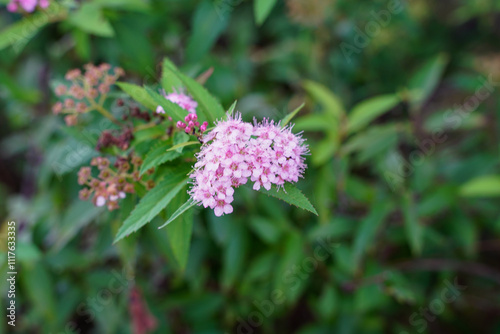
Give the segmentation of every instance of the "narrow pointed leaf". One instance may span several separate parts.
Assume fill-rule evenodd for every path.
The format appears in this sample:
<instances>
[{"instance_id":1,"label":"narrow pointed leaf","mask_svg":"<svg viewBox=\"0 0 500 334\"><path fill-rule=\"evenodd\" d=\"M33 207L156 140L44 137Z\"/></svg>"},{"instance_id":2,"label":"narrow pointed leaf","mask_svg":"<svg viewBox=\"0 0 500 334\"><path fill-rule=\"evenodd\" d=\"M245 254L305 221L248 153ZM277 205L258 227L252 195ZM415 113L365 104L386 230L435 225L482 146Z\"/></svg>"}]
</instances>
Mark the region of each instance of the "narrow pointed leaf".
<instances>
[{"instance_id":1,"label":"narrow pointed leaf","mask_svg":"<svg viewBox=\"0 0 500 334\"><path fill-rule=\"evenodd\" d=\"M341 118L345 115L345 111L341 101L339 97L338 97L326 87L314 81L306 80L303 84L304 88L311 97L320 104L322 105L325 112L330 115L334 118L336 122L339 122Z\"/></svg>"},{"instance_id":2,"label":"narrow pointed leaf","mask_svg":"<svg viewBox=\"0 0 500 334\"><path fill-rule=\"evenodd\" d=\"M201 85L194 79L187 76L180 72L172 62L168 59L164 59L163 66L164 76L172 76L178 80L180 80L189 92L193 98L198 104L198 109L202 112L209 123L212 124L217 119L223 118L225 114L224 110L217 100Z\"/></svg>"},{"instance_id":3,"label":"narrow pointed leaf","mask_svg":"<svg viewBox=\"0 0 500 334\"><path fill-rule=\"evenodd\" d=\"M167 236L172 253L173 256L181 271L184 271L188 261L193 221L193 216L192 211L181 216L179 215L174 219L170 223L166 228ZM176 212L175 207L187 200L188 196L186 187L183 187L180 192L172 202L172 207L168 207L166 211L169 216ZM162 233L159 230L158 233Z\"/></svg>"},{"instance_id":4,"label":"narrow pointed leaf","mask_svg":"<svg viewBox=\"0 0 500 334\"><path fill-rule=\"evenodd\" d=\"M145 87L146 92L150 95L155 104L160 106L164 109L166 114L176 121L183 121L188 112L182 108L178 105L168 100L158 93L149 87Z\"/></svg>"},{"instance_id":5,"label":"narrow pointed leaf","mask_svg":"<svg viewBox=\"0 0 500 334\"><path fill-rule=\"evenodd\" d=\"M395 107L400 101L400 98L396 95L390 94L375 97L364 101L356 105L352 110L348 117L348 132L351 133L358 131L369 124L373 120Z\"/></svg>"},{"instance_id":6,"label":"narrow pointed leaf","mask_svg":"<svg viewBox=\"0 0 500 334\"><path fill-rule=\"evenodd\" d=\"M410 101L412 110L418 110L427 101L438 85L440 80L449 61L449 56L443 53L441 53L431 59L421 66L411 78L409 84L410 94L411 92Z\"/></svg>"},{"instance_id":7,"label":"narrow pointed leaf","mask_svg":"<svg viewBox=\"0 0 500 334\"><path fill-rule=\"evenodd\" d=\"M141 175L151 168L156 167L168 161L172 161L173 160L180 156L180 153L176 151L166 152L166 151L171 145L171 141L163 141L156 144L147 154L144 160L140 170Z\"/></svg>"},{"instance_id":8,"label":"narrow pointed leaf","mask_svg":"<svg viewBox=\"0 0 500 334\"><path fill-rule=\"evenodd\" d=\"M228 109L227 114L230 116L232 116L236 106L237 102L237 101L238 100L234 101L230 108Z\"/></svg>"},{"instance_id":9,"label":"narrow pointed leaf","mask_svg":"<svg viewBox=\"0 0 500 334\"><path fill-rule=\"evenodd\" d=\"M257 24L257 25L261 25L266 19L275 5L277 1L278 0L254 0L254 8L255 20Z\"/></svg>"},{"instance_id":10,"label":"narrow pointed leaf","mask_svg":"<svg viewBox=\"0 0 500 334\"><path fill-rule=\"evenodd\" d=\"M281 127L285 127L296 115L305 105L305 103L303 103L293 111L285 116L281 121L280 123Z\"/></svg>"},{"instance_id":11,"label":"narrow pointed leaf","mask_svg":"<svg viewBox=\"0 0 500 334\"><path fill-rule=\"evenodd\" d=\"M180 148L188 146L198 144L199 146L200 142L198 141L188 141L190 142L181 143L173 146L168 149L167 152L170 151L174 151Z\"/></svg>"},{"instance_id":12,"label":"narrow pointed leaf","mask_svg":"<svg viewBox=\"0 0 500 334\"><path fill-rule=\"evenodd\" d=\"M126 236L133 232L135 232L156 217L170 202L187 183L187 176L183 173L179 173L177 174L169 175L161 182L144 196L120 228L114 241L115 243Z\"/></svg>"},{"instance_id":13,"label":"narrow pointed leaf","mask_svg":"<svg viewBox=\"0 0 500 334\"><path fill-rule=\"evenodd\" d=\"M162 226L158 227L158 229L160 229L166 226L176 219L177 218L182 215L187 211L196 205L196 203L190 199L187 201L176 210Z\"/></svg>"},{"instance_id":14,"label":"narrow pointed leaf","mask_svg":"<svg viewBox=\"0 0 500 334\"><path fill-rule=\"evenodd\" d=\"M317 211L304 194L297 188L291 184L287 183L284 185L285 191L281 189L277 192L275 187L268 190L262 187L258 191L268 195L284 201L290 204L311 212L316 215L318 215Z\"/></svg>"},{"instance_id":15,"label":"narrow pointed leaf","mask_svg":"<svg viewBox=\"0 0 500 334\"><path fill-rule=\"evenodd\" d=\"M353 271L359 270L363 257L365 253L374 240L377 232L392 207L390 202L385 202L375 201L371 208L369 215L361 222L355 235L356 235L353 246L352 261Z\"/></svg>"},{"instance_id":16,"label":"narrow pointed leaf","mask_svg":"<svg viewBox=\"0 0 500 334\"><path fill-rule=\"evenodd\" d=\"M405 229L408 241L413 254L418 257L421 254L423 245L423 226L419 224L415 203L411 193L406 193L403 197L403 203L402 208L404 217Z\"/></svg>"},{"instance_id":17,"label":"narrow pointed leaf","mask_svg":"<svg viewBox=\"0 0 500 334\"><path fill-rule=\"evenodd\" d=\"M117 85L126 93L131 96L134 100L150 110L155 111L158 105L152 97L148 93L145 88L132 84L124 82L118 82Z\"/></svg>"},{"instance_id":18,"label":"narrow pointed leaf","mask_svg":"<svg viewBox=\"0 0 500 334\"><path fill-rule=\"evenodd\" d=\"M488 175L475 178L466 183L460 188L459 192L461 196L470 197L489 197L500 196L500 176L494 175Z\"/></svg>"}]
</instances>

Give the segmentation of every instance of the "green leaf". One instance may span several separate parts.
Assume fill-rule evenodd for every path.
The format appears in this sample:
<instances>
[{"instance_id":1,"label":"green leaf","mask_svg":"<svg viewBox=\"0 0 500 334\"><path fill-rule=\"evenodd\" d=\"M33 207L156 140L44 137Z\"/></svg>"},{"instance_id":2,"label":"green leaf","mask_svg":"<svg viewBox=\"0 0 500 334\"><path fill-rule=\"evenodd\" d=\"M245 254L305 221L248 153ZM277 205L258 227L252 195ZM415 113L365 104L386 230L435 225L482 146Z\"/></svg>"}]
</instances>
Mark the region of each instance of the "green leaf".
<instances>
[{"instance_id":1,"label":"green leaf","mask_svg":"<svg viewBox=\"0 0 500 334\"><path fill-rule=\"evenodd\" d=\"M228 109L227 114L227 115L232 116L235 109L236 107L237 101L238 100L234 101L230 108Z\"/></svg>"},{"instance_id":2,"label":"green leaf","mask_svg":"<svg viewBox=\"0 0 500 334\"><path fill-rule=\"evenodd\" d=\"M132 11L143 12L147 13L147 11L151 8L148 2L141 0L93 0L93 2L104 8L109 8L119 10L127 10Z\"/></svg>"},{"instance_id":3,"label":"green leaf","mask_svg":"<svg viewBox=\"0 0 500 334\"><path fill-rule=\"evenodd\" d=\"M410 245L412 251L415 256L419 256L421 254L423 245L423 226L419 224L415 203L411 193L408 192L404 194L403 199L402 207L404 218L405 227L406 235Z\"/></svg>"},{"instance_id":4,"label":"green leaf","mask_svg":"<svg viewBox=\"0 0 500 334\"><path fill-rule=\"evenodd\" d=\"M439 54L419 68L411 79L410 78L409 89L411 94L410 99L411 106L413 110L419 109L428 99L437 86L439 82L447 64L448 64L449 58L446 54Z\"/></svg>"},{"instance_id":5,"label":"green leaf","mask_svg":"<svg viewBox=\"0 0 500 334\"><path fill-rule=\"evenodd\" d=\"M227 25L229 15L220 15L217 7L221 4L216 4L209 0L205 0L199 4L193 16L192 21L191 33L188 40L186 50L186 58L189 63L196 63L203 59L213 46L222 32L223 32Z\"/></svg>"},{"instance_id":6,"label":"green leaf","mask_svg":"<svg viewBox=\"0 0 500 334\"><path fill-rule=\"evenodd\" d=\"M156 167L168 161L171 161L175 159L180 156L180 152L175 151L167 152L166 151L171 145L170 141L162 141L154 145L152 149L148 153L145 158L141 167L140 172L141 175L151 168Z\"/></svg>"},{"instance_id":7,"label":"green leaf","mask_svg":"<svg viewBox=\"0 0 500 334\"><path fill-rule=\"evenodd\" d=\"M91 34L102 37L114 37L114 32L112 27L109 22L104 16L100 5L93 3L83 3L83 5L75 12L71 14L68 18L67 22L84 31Z\"/></svg>"},{"instance_id":8,"label":"green leaf","mask_svg":"<svg viewBox=\"0 0 500 334\"><path fill-rule=\"evenodd\" d=\"M134 133L134 137L133 141L134 145L145 141L149 141L153 139L158 139L166 134L166 130L164 125L160 124L160 125L150 127L143 129L138 130Z\"/></svg>"},{"instance_id":9,"label":"green leaf","mask_svg":"<svg viewBox=\"0 0 500 334\"><path fill-rule=\"evenodd\" d=\"M160 229L166 226L190 209L196 205L196 203L190 199L189 200L179 207L170 217L164 224L157 228Z\"/></svg>"},{"instance_id":10,"label":"green leaf","mask_svg":"<svg viewBox=\"0 0 500 334\"><path fill-rule=\"evenodd\" d=\"M363 255L374 240L378 229L383 222L385 217L389 213L392 206L389 201L383 202L379 199L374 201L369 214L361 223L355 237L352 256L352 268L355 272L359 269Z\"/></svg>"},{"instance_id":11,"label":"green leaf","mask_svg":"<svg viewBox=\"0 0 500 334\"><path fill-rule=\"evenodd\" d=\"M461 196L468 197L491 197L500 196L500 176L496 175L489 175L487 176L481 176L473 179L461 186L459 192Z\"/></svg>"},{"instance_id":12,"label":"green leaf","mask_svg":"<svg viewBox=\"0 0 500 334\"><path fill-rule=\"evenodd\" d=\"M103 208L99 208L95 206L89 201L82 201L77 198L66 210L65 214L60 227L58 230L58 235L57 240L51 251L57 252L61 249L83 228L90 223L103 212Z\"/></svg>"},{"instance_id":13,"label":"green leaf","mask_svg":"<svg viewBox=\"0 0 500 334\"><path fill-rule=\"evenodd\" d=\"M126 93L131 96L134 100L150 110L155 111L158 105L152 97L148 93L145 88L132 84L124 82L118 82L117 85Z\"/></svg>"},{"instance_id":14,"label":"green leaf","mask_svg":"<svg viewBox=\"0 0 500 334\"><path fill-rule=\"evenodd\" d=\"M200 143L199 141L188 141L190 142L181 143L177 145L175 145L169 148L167 151L172 151L177 150L184 147L197 144L201 144Z\"/></svg>"},{"instance_id":15,"label":"green leaf","mask_svg":"<svg viewBox=\"0 0 500 334\"><path fill-rule=\"evenodd\" d=\"M181 153L182 153L183 149L185 145L183 146L181 145L187 143L190 136L183 131L179 131L174 134L173 142L174 146L178 146L175 149L176 152Z\"/></svg>"},{"instance_id":16,"label":"green leaf","mask_svg":"<svg viewBox=\"0 0 500 334\"><path fill-rule=\"evenodd\" d=\"M339 146L337 139L338 138L334 138L333 139L331 135L317 143L316 142L312 148L311 146L311 156L312 162L314 166L319 166L325 163L333 157Z\"/></svg>"},{"instance_id":17,"label":"green leaf","mask_svg":"<svg viewBox=\"0 0 500 334\"><path fill-rule=\"evenodd\" d=\"M191 236L192 232L193 218L192 211L181 216L179 215L170 222L167 227L166 230L173 256L182 272L185 268L188 260L189 254ZM174 209L186 200L188 196L186 187L183 187L181 193L173 199L171 207L167 207L167 214L172 217L175 213Z\"/></svg>"},{"instance_id":18,"label":"green leaf","mask_svg":"<svg viewBox=\"0 0 500 334\"><path fill-rule=\"evenodd\" d=\"M52 277L48 268L42 261L38 261L38 262L28 265L23 266L24 275L19 275L25 296L28 298L33 306L45 320L46 323L52 324L56 322L58 315L56 312L56 301L55 297L56 293L54 285L54 277Z\"/></svg>"},{"instance_id":19,"label":"green leaf","mask_svg":"<svg viewBox=\"0 0 500 334\"><path fill-rule=\"evenodd\" d=\"M300 265L308 255L304 251L304 245L305 241L300 233L295 231L288 234L279 247L279 262L274 269L274 288L280 290L284 293L284 300L287 305L291 305L295 303L308 284L308 279L311 275L295 276L293 269L296 265Z\"/></svg>"},{"instance_id":20,"label":"green leaf","mask_svg":"<svg viewBox=\"0 0 500 334\"><path fill-rule=\"evenodd\" d=\"M315 209L308 199L303 194L298 188L289 183L285 183L284 187L285 189L281 189L278 191L274 186L269 190L264 189L266 188L260 187L259 192L269 195L284 201L292 205L294 205L302 209L309 211L314 214L319 215Z\"/></svg>"},{"instance_id":21,"label":"green leaf","mask_svg":"<svg viewBox=\"0 0 500 334\"><path fill-rule=\"evenodd\" d=\"M164 180L157 185L144 196L134 209L129 217L128 217L120 228L115 238L114 243L118 241L131 233L136 231L149 222L158 215L160 211L164 209L177 194L186 184L188 179L184 173L176 173L178 174L167 175Z\"/></svg>"},{"instance_id":22,"label":"green leaf","mask_svg":"<svg viewBox=\"0 0 500 334\"><path fill-rule=\"evenodd\" d=\"M388 111L394 107L399 103L400 99L397 95L390 94L375 97L364 101L354 106L351 112L348 117L348 133L353 133L360 130L367 125L376 118Z\"/></svg>"},{"instance_id":23,"label":"green leaf","mask_svg":"<svg viewBox=\"0 0 500 334\"><path fill-rule=\"evenodd\" d=\"M314 81L306 80L303 84L304 88L311 97L314 100L322 105L326 113L332 116L336 122L339 122L344 115L345 115L345 111L341 101L337 96L326 87Z\"/></svg>"},{"instance_id":24,"label":"green leaf","mask_svg":"<svg viewBox=\"0 0 500 334\"><path fill-rule=\"evenodd\" d=\"M258 25L261 25L266 19L275 5L277 1L275 0L254 0L254 8L255 20Z\"/></svg>"},{"instance_id":25,"label":"green leaf","mask_svg":"<svg viewBox=\"0 0 500 334\"><path fill-rule=\"evenodd\" d=\"M248 250L248 233L242 221L240 220L235 220L230 226L227 244L224 251L222 274L221 275L221 284L224 290L226 291L232 287L245 269L245 257Z\"/></svg>"},{"instance_id":26,"label":"green leaf","mask_svg":"<svg viewBox=\"0 0 500 334\"><path fill-rule=\"evenodd\" d=\"M145 87L146 92L147 92L157 106L161 106L165 110L166 114L176 121L183 121L188 112L175 103L168 100L163 96L156 92L152 89L148 87Z\"/></svg>"},{"instance_id":27,"label":"green leaf","mask_svg":"<svg viewBox=\"0 0 500 334\"><path fill-rule=\"evenodd\" d=\"M52 22L60 21L66 18L68 13L65 7L54 1L53 1L46 10L41 10L9 26L0 32L0 50L12 45L16 53L20 52L24 47L36 34L36 33L46 25Z\"/></svg>"},{"instance_id":28,"label":"green leaf","mask_svg":"<svg viewBox=\"0 0 500 334\"><path fill-rule=\"evenodd\" d=\"M198 109L203 113L209 124L213 124L216 119L222 119L225 115L225 111L216 99L202 86L195 80L181 73L169 59L165 58L163 64L163 75L172 75L182 82L191 95L198 103Z\"/></svg>"},{"instance_id":29,"label":"green leaf","mask_svg":"<svg viewBox=\"0 0 500 334\"><path fill-rule=\"evenodd\" d=\"M285 127L296 115L305 105L305 103L303 103L293 111L285 116L281 121L280 123L281 127Z\"/></svg>"},{"instance_id":30,"label":"green leaf","mask_svg":"<svg viewBox=\"0 0 500 334\"><path fill-rule=\"evenodd\" d=\"M322 131L326 132L330 131L332 127L329 118L324 114L310 114L299 117L295 120L294 130L299 131Z\"/></svg>"}]
</instances>

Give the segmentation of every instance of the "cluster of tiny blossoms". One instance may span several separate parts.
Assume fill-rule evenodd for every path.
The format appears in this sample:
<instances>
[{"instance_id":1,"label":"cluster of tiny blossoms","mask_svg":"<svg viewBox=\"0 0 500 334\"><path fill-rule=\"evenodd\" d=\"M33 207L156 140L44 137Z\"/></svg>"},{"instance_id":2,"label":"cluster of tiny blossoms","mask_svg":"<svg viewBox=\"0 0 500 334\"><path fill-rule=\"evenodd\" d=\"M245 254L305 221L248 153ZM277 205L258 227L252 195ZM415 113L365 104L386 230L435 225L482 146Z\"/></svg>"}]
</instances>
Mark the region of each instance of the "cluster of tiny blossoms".
<instances>
[{"instance_id":1,"label":"cluster of tiny blossoms","mask_svg":"<svg viewBox=\"0 0 500 334\"><path fill-rule=\"evenodd\" d=\"M11 12L16 12L20 11L21 12L23 11L29 13L33 12L36 8L38 6L43 9L47 8L50 5L49 0L11 0L7 5L7 10Z\"/></svg>"},{"instance_id":2,"label":"cluster of tiny blossoms","mask_svg":"<svg viewBox=\"0 0 500 334\"><path fill-rule=\"evenodd\" d=\"M282 188L285 182L297 182L305 170L304 155L308 153L308 149L304 139L299 135L293 134L290 127L283 128L278 124L268 120L252 125L241 120L241 115L237 114L225 121L218 122L215 128L204 137L201 151L197 155L197 162L191 175L193 185L190 191L191 198L200 205L213 209L216 216L232 213L233 209L231 205L235 188L247 183L249 178L253 183L253 190L259 190L261 186L269 190L273 184Z\"/></svg>"},{"instance_id":3,"label":"cluster of tiny blossoms","mask_svg":"<svg viewBox=\"0 0 500 334\"><path fill-rule=\"evenodd\" d=\"M55 90L56 95L64 98L64 102L57 102L53 107L54 114L66 113L65 122L69 127L77 123L78 114L84 113L94 109L101 110L106 95L109 91L111 86L117 81L119 77L124 75L123 69L117 67L112 69L111 65L105 63L98 66L90 64L85 65L85 71L84 75L79 69L72 69L66 73L65 79L70 81L69 89L66 85L58 85Z\"/></svg>"},{"instance_id":4,"label":"cluster of tiny blossoms","mask_svg":"<svg viewBox=\"0 0 500 334\"><path fill-rule=\"evenodd\" d=\"M138 157L132 157L131 162L133 167L133 171L130 170L131 168L130 164L126 158L120 157L115 162L113 170L110 165L110 161L106 158L98 157L91 160L91 166L96 166L100 172L96 179L91 176L92 167L82 167L78 173L78 184L85 185L89 188L83 188L79 194L80 199L87 200L91 198L94 205L98 207L107 206L109 211L119 208L119 200L125 198L127 193L135 193L134 184L130 181L141 181L141 177L138 170L143 161ZM143 183L148 189L152 189L155 183L151 180ZM147 174L151 174L154 170L150 170Z\"/></svg>"},{"instance_id":5,"label":"cluster of tiny blossoms","mask_svg":"<svg viewBox=\"0 0 500 334\"><path fill-rule=\"evenodd\" d=\"M189 113L185 118L185 122L179 121L176 123L177 128L182 129L188 134L195 134L196 130L196 128L199 128L200 133L202 133L206 131L208 124L206 121L201 124L197 121L197 115L195 114Z\"/></svg>"}]
</instances>

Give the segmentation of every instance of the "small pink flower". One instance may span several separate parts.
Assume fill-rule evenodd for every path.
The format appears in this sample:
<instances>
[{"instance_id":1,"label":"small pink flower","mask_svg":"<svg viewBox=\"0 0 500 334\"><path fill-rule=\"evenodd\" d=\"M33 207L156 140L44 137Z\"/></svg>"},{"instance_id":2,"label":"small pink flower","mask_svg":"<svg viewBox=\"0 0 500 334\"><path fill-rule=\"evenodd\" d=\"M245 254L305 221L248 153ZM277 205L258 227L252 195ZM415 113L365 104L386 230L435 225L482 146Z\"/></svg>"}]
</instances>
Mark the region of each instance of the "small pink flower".
<instances>
[{"instance_id":1,"label":"small pink flower","mask_svg":"<svg viewBox=\"0 0 500 334\"><path fill-rule=\"evenodd\" d=\"M104 196L97 196L95 201L95 205L99 207L101 207L105 205L106 204L106 200Z\"/></svg>"},{"instance_id":2,"label":"small pink flower","mask_svg":"<svg viewBox=\"0 0 500 334\"><path fill-rule=\"evenodd\" d=\"M30 13L34 11L37 5L37 0L18 0L21 6L26 12Z\"/></svg>"},{"instance_id":3,"label":"small pink flower","mask_svg":"<svg viewBox=\"0 0 500 334\"><path fill-rule=\"evenodd\" d=\"M233 212L233 207L228 203L224 200L217 200L216 203L214 210L215 215L218 216L218 217L223 215L224 214L229 214Z\"/></svg>"}]
</instances>

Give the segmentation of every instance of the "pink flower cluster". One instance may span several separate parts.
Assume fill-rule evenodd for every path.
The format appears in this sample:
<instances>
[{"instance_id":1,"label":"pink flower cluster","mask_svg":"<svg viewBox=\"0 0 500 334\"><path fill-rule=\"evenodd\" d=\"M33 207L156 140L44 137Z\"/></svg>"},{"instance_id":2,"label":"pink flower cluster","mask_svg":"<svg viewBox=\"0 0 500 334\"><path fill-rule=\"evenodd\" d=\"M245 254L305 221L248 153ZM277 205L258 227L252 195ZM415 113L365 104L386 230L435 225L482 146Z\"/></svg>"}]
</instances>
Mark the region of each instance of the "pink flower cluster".
<instances>
[{"instance_id":1,"label":"pink flower cluster","mask_svg":"<svg viewBox=\"0 0 500 334\"><path fill-rule=\"evenodd\" d=\"M178 105L182 108L189 112L189 113L196 114L196 109L198 105L199 104L195 101L189 96L185 94L175 92L167 94L163 92L164 97L168 100ZM156 110L157 113L160 113L165 114L165 110L160 106L158 106Z\"/></svg>"},{"instance_id":2,"label":"pink flower cluster","mask_svg":"<svg viewBox=\"0 0 500 334\"><path fill-rule=\"evenodd\" d=\"M201 124L197 121L197 115L195 114L189 113L185 118L185 122L179 121L177 123L177 128L182 129L188 134L192 134L196 132L196 128L199 128L200 133L202 133L206 131L208 124L206 121Z\"/></svg>"},{"instance_id":3,"label":"pink flower cluster","mask_svg":"<svg viewBox=\"0 0 500 334\"><path fill-rule=\"evenodd\" d=\"M22 11L30 13L34 11L37 6L37 5L41 8L43 9L48 7L50 3L49 4L49 0L11 0L9 4L7 6L7 10L11 12L16 12L22 10Z\"/></svg>"},{"instance_id":4,"label":"pink flower cluster","mask_svg":"<svg viewBox=\"0 0 500 334\"><path fill-rule=\"evenodd\" d=\"M278 188L283 186L285 182L297 182L305 170L304 155L308 153L308 149L304 139L299 135L291 133L291 127L282 128L279 124L266 120L254 125L241 121L241 115L238 113L226 121L221 121L217 123L216 127L203 138L203 144L200 152L197 156L197 162L191 175L193 185L190 192L192 199L205 207L213 209L216 216L232 213L233 209L231 205L235 188L247 183L249 178L253 183L253 190L259 190L261 186L269 191L274 183Z\"/></svg>"}]
</instances>

